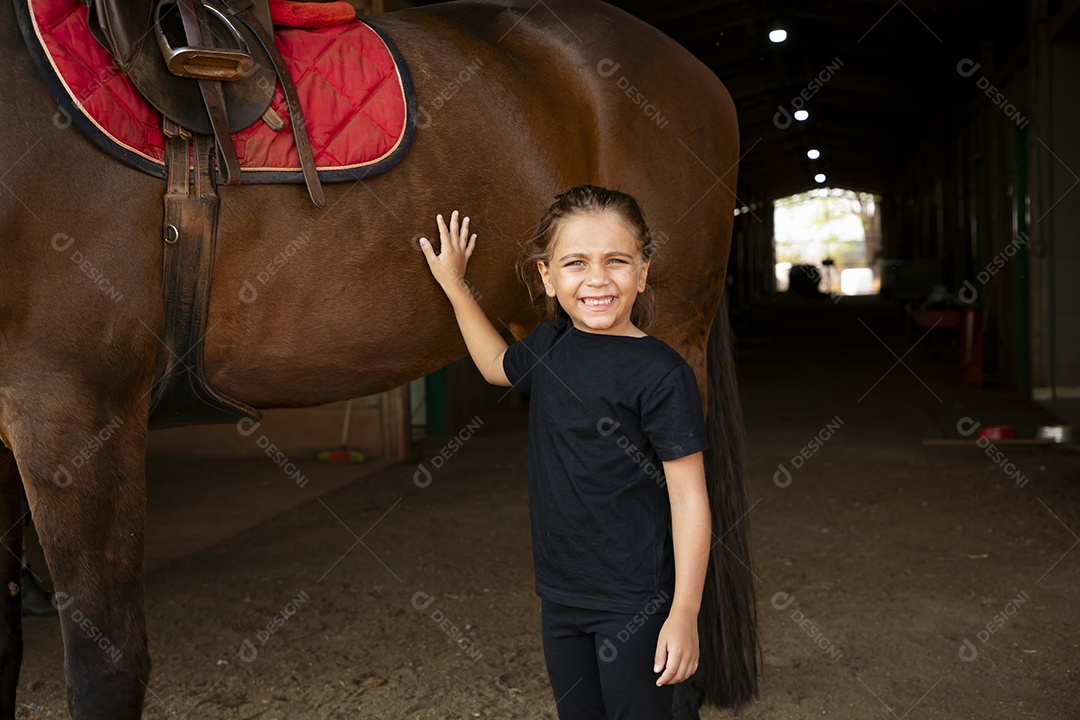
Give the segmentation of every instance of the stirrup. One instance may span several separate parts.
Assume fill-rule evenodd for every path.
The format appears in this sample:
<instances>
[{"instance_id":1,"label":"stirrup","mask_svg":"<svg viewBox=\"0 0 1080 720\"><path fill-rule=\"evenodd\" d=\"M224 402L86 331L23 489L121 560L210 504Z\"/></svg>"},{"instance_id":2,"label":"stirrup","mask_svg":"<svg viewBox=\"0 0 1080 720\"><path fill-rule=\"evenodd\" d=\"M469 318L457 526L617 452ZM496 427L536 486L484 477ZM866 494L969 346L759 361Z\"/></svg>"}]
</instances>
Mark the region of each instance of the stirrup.
<instances>
[{"instance_id":1,"label":"stirrup","mask_svg":"<svg viewBox=\"0 0 1080 720\"><path fill-rule=\"evenodd\" d=\"M181 40L174 47L162 25L162 10L167 4L175 7L177 0L159 0L155 8L154 29L158 44L170 72L177 76L198 79L224 81L240 80L250 75L255 70L255 62L243 37L228 18L218 9L209 4L204 4L205 10L229 30L239 49L182 45L184 37L182 28L178 36Z\"/></svg>"}]
</instances>

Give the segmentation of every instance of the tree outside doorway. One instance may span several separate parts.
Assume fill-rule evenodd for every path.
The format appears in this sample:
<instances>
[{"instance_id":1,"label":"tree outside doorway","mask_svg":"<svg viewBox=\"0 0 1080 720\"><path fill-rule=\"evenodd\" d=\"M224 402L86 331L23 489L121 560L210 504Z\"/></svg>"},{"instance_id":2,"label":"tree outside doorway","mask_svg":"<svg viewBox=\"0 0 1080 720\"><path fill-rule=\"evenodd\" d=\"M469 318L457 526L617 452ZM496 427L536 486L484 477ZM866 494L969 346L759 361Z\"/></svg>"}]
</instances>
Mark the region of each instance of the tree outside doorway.
<instances>
[{"instance_id":1,"label":"tree outside doorway","mask_svg":"<svg viewBox=\"0 0 1080 720\"><path fill-rule=\"evenodd\" d=\"M775 267L777 290L781 292L796 291L809 287L819 293L831 296L876 294L880 287L881 238L879 206L880 196L839 188L820 188L774 201L774 225Z\"/></svg>"}]
</instances>

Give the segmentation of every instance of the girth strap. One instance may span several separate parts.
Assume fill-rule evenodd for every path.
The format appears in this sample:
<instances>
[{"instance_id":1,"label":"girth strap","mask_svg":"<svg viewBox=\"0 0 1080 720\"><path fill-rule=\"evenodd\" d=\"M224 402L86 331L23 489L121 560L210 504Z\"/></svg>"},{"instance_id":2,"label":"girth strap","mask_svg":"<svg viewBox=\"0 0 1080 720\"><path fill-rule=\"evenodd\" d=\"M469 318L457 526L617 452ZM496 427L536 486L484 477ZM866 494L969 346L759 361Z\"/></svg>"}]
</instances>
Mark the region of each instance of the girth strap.
<instances>
[{"instance_id":1,"label":"girth strap","mask_svg":"<svg viewBox=\"0 0 1080 720\"><path fill-rule=\"evenodd\" d=\"M168 185L164 200L164 251L163 274L165 324L162 348L159 352L150 415L150 429L196 424L227 423L244 418L259 419L257 410L220 392L207 379L204 366L204 349L219 204L212 173L215 142L209 136L192 135L166 119L166 156L168 167Z\"/></svg>"}]
</instances>

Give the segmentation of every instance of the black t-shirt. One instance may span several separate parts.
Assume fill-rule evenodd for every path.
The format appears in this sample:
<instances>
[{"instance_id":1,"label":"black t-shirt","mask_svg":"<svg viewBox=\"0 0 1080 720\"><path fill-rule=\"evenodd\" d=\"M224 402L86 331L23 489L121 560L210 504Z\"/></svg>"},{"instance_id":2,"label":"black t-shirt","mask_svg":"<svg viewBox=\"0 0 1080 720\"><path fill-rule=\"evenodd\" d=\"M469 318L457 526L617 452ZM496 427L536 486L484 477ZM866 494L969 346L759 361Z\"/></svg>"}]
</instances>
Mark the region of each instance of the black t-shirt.
<instances>
[{"instance_id":1,"label":"black t-shirt","mask_svg":"<svg viewBox=\"0 0 1080 720\"><path fill-rule=\"evenodd\" d=\"M523 340L510 346L504 357L504 372L517 389L530 393L529 444L529 490L536 587L538 596L569 606L634 614L652 602L667 610L674 592L674 562L670 525L670 506L661 462L688 456L707 447L704 424L695 376L682 357L662 341L649 336L639 338L584 332L565 320L556 325L546 321Z\"/></svg>"}]
</instances>

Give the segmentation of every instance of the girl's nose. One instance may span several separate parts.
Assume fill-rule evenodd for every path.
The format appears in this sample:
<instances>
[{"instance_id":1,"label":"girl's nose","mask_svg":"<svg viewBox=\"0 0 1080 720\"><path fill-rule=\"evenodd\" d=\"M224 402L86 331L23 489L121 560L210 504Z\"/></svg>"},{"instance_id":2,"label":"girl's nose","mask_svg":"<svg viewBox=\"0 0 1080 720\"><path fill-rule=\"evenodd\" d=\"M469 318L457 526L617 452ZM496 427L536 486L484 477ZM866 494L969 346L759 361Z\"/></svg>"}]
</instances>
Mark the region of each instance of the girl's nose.
<instances>
[{"instance_id":1,"label":"girl's nose","mask_svg":"<svg viewBox=\"0 0 1080 720\"><path fill-rule=\"evenodd\" d=\"M604 286L607 282L607 275L603 266L593 265L588 274L586 282L592 286Z\"/></svg>"}]
</instances>

